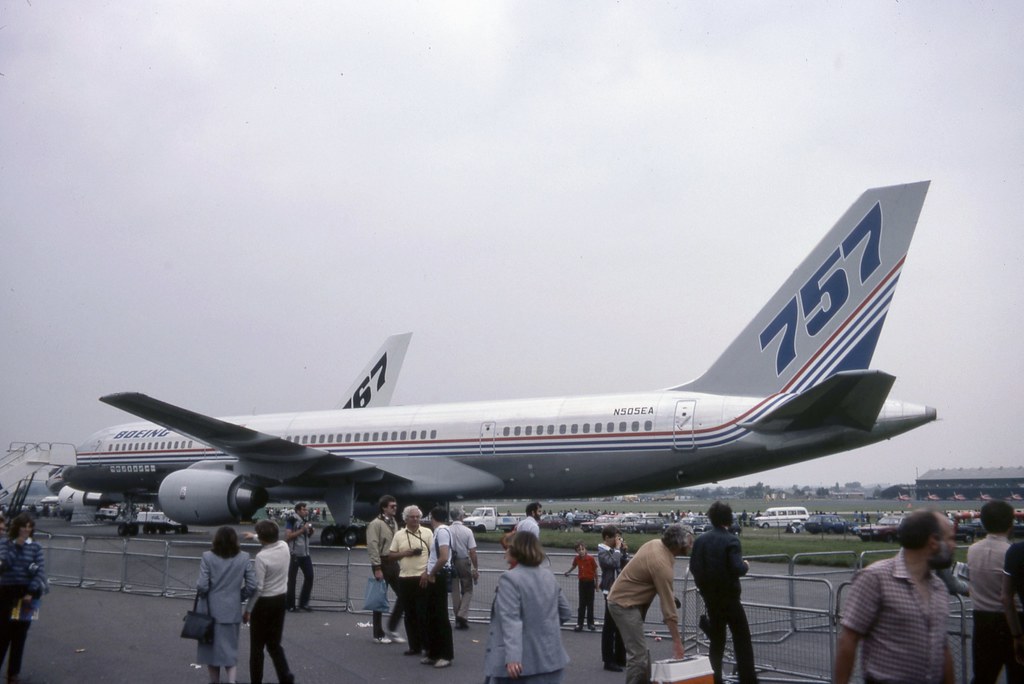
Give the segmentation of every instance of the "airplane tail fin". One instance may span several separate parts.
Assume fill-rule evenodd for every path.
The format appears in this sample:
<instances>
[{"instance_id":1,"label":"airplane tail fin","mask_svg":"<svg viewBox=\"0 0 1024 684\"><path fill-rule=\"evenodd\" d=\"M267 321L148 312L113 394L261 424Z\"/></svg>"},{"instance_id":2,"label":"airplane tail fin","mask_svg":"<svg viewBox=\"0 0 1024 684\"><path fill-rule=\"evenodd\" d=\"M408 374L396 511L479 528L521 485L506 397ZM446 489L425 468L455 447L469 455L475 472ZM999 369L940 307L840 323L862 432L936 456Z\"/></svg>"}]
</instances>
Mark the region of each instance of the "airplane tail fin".
<instances>
[{"instance_id":1,"label":"airplane tail fin","mask_svg":"<svg viewBox=\"0 0 1024 684\"><path fill-rule=\"evenodd\" d=\"M412 332L389 336L359 374L337 406L344 409L389 406L396 386L399 373L411 339Z\"/></svg>"},{"instance_id":2,"label":"airplane tail fin","mask_svg":"<svg viewBox=\"0 0 1024 684\"><path fill-rule=\"evenodd\" d=\"M857 199L798 268L703 376L673 389L742 396L766 396L777 393L801 393L842 372L867 370L896 287L929 185L928 181L868 190Z\"/></svg>"}]
</instances>

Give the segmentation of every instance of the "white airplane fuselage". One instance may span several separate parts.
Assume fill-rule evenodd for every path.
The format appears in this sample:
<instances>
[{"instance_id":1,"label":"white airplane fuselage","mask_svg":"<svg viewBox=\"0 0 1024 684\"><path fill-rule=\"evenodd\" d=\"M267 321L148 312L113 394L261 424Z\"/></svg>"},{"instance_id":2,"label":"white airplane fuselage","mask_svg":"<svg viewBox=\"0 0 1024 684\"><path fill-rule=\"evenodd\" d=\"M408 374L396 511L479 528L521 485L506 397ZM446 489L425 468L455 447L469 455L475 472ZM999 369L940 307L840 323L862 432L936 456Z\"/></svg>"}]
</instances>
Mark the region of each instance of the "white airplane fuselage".
<instances>
[{"instance_id":1,"label":"white airplane fuselage","mask_svg":"<svg viewBox=\"0 0 1024 684\"><path fill-rule=\"evenodd\" d=\"M789 398L786 394L761 399L663 391L630 394L426 405L350 411L325 411L233 417L224 420L360 462L386 464L387 459L429 459L440 455L494 476L476 483L387 483L379 491L368 482L361 485L361 499L372 500L385 491L445 500L498 495L507 498L596 496L679 487L761 471L807 458L818 447L823 454L864 446L910 430L935 418L934 409L888 399L871 432L834 426L800 434L762 435L741 427ZM124 492L136 486L153 491L165 474L203 461L235 462L231 457L152 423L140 422L111 427L96 433L78 449L78 465L64 476L79 489L110 487L112 477L120 479ZM268 488L273 495L316 496L334 475L329 462L287 476L287 482Z\"/></svg>"}]
</instances>

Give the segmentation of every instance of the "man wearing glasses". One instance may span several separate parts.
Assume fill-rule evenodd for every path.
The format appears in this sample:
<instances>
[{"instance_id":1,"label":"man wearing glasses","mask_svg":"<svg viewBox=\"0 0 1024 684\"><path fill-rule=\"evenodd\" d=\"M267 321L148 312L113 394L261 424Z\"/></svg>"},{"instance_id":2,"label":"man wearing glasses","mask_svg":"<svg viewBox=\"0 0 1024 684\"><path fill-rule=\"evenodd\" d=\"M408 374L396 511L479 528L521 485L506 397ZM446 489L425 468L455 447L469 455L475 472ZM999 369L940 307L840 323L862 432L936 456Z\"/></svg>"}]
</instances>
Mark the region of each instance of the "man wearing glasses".
<instances>
[{"instance_id":1,"label":"man wearing glasses","mask_svg":"<svg viewBox=\"0 0 1024 684\"><path fill-rule=\"evenodd\" d=\"M398 580L399 574L399 561L390 557L390 549L397 527L396 515L397 511L397 500L392 495L384 495L378 500L379 514L367 527L367 548L374 579L385 580L397 598L388 620L388 628L386 632L383 627L383 612L373 611L373 640L378 644L405 643L405 639L398 634L397 628L403 613L403 607L399 592Z\"/></svg>"}]
</instances>

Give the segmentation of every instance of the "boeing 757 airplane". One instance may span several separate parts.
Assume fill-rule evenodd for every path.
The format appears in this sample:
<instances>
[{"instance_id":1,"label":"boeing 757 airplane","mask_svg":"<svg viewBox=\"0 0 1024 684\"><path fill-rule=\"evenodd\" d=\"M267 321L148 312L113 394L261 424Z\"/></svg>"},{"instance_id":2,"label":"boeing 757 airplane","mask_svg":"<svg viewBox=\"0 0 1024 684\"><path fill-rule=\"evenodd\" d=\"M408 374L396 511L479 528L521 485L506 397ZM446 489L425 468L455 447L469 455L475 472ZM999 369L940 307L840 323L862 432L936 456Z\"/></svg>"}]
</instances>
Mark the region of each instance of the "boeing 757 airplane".
<instances>
[{"instance_id":1,"label":"boeing 757 airplane","mask_svg":"<svg viewBox=\"0 0 1024 684\"><path fill-rule=\"evenodd\" d=\"M339 526L325 529L322 542L355 538L348 528L354 514L365 515L382 493L421 503L485 498L573 498L653 491L735 477L873 444L935 420L936 409L888 398L895 377L869 368L927 192L928 181L869 190L859 197L709 370L694 381L664 389L632 393L294 413L214 418L137 393L111 394L100 399L148 422L115 426L95 433L78 448L77 467L68 469L66 480L77 488L97 488L99 479L79 477L80 472L104 473L104 478L174 466L159 485L159 504L168 516L186 524L216 524L238 520L255 512L271 499L325 499Z\"/></svg>"}]
</instances>

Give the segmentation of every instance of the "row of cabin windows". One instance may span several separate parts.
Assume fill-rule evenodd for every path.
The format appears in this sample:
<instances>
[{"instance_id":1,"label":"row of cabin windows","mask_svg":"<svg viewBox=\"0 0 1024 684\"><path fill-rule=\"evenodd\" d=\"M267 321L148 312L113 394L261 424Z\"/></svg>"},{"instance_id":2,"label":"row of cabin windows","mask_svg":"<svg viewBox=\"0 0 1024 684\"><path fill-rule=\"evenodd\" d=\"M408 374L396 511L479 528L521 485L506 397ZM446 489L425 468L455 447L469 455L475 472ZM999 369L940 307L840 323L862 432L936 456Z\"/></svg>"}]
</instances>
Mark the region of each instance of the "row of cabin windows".
<instances>
[{"instance_id":1,"label":"row of cabin windows","mask_svg":"<svg viewBox=\"0 0 1024 684\"><path fill-rule=\"evenodd\" d=\"M610 433L615 432L615 422L585 424L561 424L556 427L559 435L571 434ZM555 435L556 425L550 425L504 427L502 433L506 437L510 436ZM639 432L641 428L640 421L633 421L629 423L623 421L618 424L618 432L623 433L628 431ZM654 422L648 420L643 423L643 431L652 431Z\"/></svg>"},{"instance_id":2,"label":"row of cabin windows","mask_svg":"<svg viewBox=\"0 0 1024 684\"><path fill-rule=\"evenodd\" d=\"M349 433L341 434L299 435L284 437L289 441L305 445L335 443L335 436L338 442L350 443L388 441L424 440L431 439L437 439L437 430L404 431L381 432Z\"/></svg>"},{"instance_id":3,"label":"row of cabin windows","mask_svg":"<svg viewBox=\"0 0 1024 684\"><path fill-rule=\"evenodd\" d=\"M305 445L335 443L335 438L346 443L389 441L428 440L428 430L404 431L351 433L341 434L298 435L285 437L288 441ZM108 451L161 450L191 448L193 441L182 441L147 443L122 443L108 445ZM610 433L615 431L615 422L605 423L561 424L556 427L559 435L571 434ZM555 435L556 425L550 425L503 427L503 436ZM628 422L623 421L618 424L618 432L638 432L642 429L639 421ZM644 421L643 431L650 431L654 428L652 421ZM437 430L429 430L429 439L437 439Z\"/></svg>"},{"instance_id":4,"label":"row of cabin windows","mask_svg":"<svg viewBox=\"0 0 1024 684\"><path fill-rule=\"evenodd\" d=\"M121 443L108 445L108 452L124 451L180 449L191 448L193 443L192 440L183 440L181 441L175 441L147 443Z\"/></svg>"}]
</instances>

